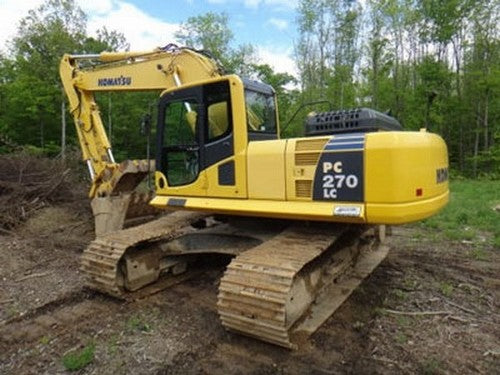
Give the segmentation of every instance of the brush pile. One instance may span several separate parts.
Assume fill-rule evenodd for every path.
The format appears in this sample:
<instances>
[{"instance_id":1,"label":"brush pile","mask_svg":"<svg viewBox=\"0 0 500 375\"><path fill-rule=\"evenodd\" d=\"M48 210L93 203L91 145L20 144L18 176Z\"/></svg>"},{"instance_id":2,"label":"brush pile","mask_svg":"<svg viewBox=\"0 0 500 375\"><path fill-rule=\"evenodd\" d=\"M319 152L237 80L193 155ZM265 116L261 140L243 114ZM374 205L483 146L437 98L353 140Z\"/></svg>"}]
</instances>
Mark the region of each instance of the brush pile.
<instances>
[{"instance_id":1,"label":"brush pile","mask_svg":"<svg viewBox=\"0 0 500 375\"><path fill-rule=\"evenodd\" d=\"M22 152L0 156L0 230L7 232L26 220L34 213L42 208L55 204L66 203L85 200L85 192L83 188L88 185L79 180L76 164L72 158L64 160L36 156Z\"/></svg>"}]
</instances>

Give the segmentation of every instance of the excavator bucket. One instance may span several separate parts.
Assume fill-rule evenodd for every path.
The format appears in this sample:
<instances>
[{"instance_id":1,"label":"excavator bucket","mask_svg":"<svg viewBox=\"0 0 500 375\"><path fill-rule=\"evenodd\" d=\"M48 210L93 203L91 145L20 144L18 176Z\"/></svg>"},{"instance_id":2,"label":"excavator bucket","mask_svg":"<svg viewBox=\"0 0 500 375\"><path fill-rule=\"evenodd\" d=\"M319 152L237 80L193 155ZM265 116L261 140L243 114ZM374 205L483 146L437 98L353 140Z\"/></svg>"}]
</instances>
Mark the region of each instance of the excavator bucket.
<instances>
[{"instance_id":1,"label":"excavator bucket","mask_svg":"<svg viewBox=\"0 0 500 375\"><path fill-rule=\"evenodd\" d=\"M112 164L102 172L93 184L96 194L90 194L96 196L91 200L91 205L95 221L95 233L97 237L107 233L119 230L124 228L126 220L133 219L137 219L153 216L160 212L157 208L150 206L149 203L153 197L153 192L142 193L135 191L137 187L154 167L154 160L126 160L118 164Z\"/></svg>"},{"instance_id":2,"label":"excavator bucket","mask_svg":"<svg viewBox=\"0 0 500 375\"><path fill-rule=\"evenodd\" d=\"M135 221L137 222L144 221L157 215L161 211L149 205L149 201L153 198L153 192L144 193L133 192L129 193L125 193L114 196L102 197L96 197L91 201L91 205L94 217L95 227L95 232L96 238L106 233L123 229L128 221Z\"/></svg>"},{"instance_id":3,"label":"excavator bucket","mask_svg":"<svg viewBox=\"0 0 500 375\"><path fill-rule=\"evenodd\" d=\"M104 197L99 197L95 198L91 201L91 205L94 217L95 229L95 235L98 237L106 233L115 231L123 228L126 214L130 200L130 194L124 194L124 195Z\"/></svg>"}]
</instances>

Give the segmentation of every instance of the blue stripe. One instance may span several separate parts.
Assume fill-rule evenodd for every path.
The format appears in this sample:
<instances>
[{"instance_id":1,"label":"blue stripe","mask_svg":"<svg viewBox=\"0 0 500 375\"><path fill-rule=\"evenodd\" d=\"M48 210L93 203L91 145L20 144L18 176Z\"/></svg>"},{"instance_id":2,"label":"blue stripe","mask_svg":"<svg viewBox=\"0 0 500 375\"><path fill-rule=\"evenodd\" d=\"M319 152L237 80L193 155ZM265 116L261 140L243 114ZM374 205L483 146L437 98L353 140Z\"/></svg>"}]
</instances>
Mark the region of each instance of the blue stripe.
<instances>
[{"instance_id":1,"label":"blue stripe","mask_svg":"<svg viewBox=\"0 0 500 375\"><path fill-rule=\"evenodd\" d=\"M332 137L329 141L329 143L339 141L352 140L356 140L356 141L365 139L365 134L361 133L349 133L351 134L346 134L336 135Z\"/></svg>"},{"instance_id":2,"label":"blue stripe","mask_svg":"<svg viewBox=\"0 0 500 375\"><path fill-rule=\"evenodd\" d=\"M328 144L342 143L351 142L364 142L364 138L358 137L354 138L336 138L329 141Z\"/></svg>"},{"instance_id":3,"label":"blue stripe","mask_svg":"<svg viewBox=\"0 0 500 375\"><path fill-rule=\"evenodd\" d=\"M352 140L354 141L348 140L343 140L341 141L328 143L327 145L331 146L347 144L357 144L364 145L364 140Z\"/></svg>"},{"instance_id":4,"label":"blue stripe","mask_svg":"<svg viewBox=\"0 0 500 375\"><path fill-rule=\"evenodd\" d=\"M360 148L364 148L364 143L362 142L344 142L342 143L338 142L340 143L331 144L327 144L326 147L330 148L329 149L342 147Z\"/></svg>"},{"instance_id":5,"label":"blue stripe","mask_svg":"<svg viewBox=\"0 0 500 375\"><path fill-rule=\"evenodd\" d=\"M341 144L327 144L325 148L325 150L339 150L350 149L363 150L364 143L360 143L359 142L355 143Z\"/></svg>"}]
</instances>

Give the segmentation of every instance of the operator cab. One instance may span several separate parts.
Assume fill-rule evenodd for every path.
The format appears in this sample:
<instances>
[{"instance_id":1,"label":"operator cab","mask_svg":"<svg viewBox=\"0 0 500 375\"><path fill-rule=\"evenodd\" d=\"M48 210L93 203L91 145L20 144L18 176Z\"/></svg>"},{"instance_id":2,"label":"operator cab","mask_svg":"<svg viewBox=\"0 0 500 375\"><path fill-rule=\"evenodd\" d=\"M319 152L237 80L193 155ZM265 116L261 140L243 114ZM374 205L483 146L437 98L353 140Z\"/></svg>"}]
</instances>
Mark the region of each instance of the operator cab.
<instances>
[{"instance_id":1,"label":"operator cab","mask_svg":"<svg viewBox=\"0 0 500 375\"><path fill-rule=\"evenodd\" d=\"M249 80L242 80L236 76L230 75L220 78L216 78L202 84L190 85L165 91L162 95L159 104L157 136L158 134L156 169L164 175L166 179L160 178L157 187L180 187L195 184L202 176L202 172L212 167L219 168L220 181L215 181L218 186L235 186L236 170L244 170L244 159L235 156L244 154L248 142L277 139L279 133L275 93L272 87L263 83ZM200 194L209 193L200 186Z\"/></svg>"}]
</instances>

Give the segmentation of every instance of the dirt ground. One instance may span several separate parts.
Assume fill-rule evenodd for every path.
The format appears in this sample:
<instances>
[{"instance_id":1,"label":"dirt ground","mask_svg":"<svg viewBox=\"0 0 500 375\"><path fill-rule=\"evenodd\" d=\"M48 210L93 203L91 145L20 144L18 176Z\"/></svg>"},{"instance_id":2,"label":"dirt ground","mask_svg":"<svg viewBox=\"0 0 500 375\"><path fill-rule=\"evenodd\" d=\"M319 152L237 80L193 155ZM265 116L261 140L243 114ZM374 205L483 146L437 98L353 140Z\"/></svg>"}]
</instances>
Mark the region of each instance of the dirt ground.
<instances>
[{"instance_id":1,"label":"dirt ground","mask_svg":"<svg viewBox=\"0 0 500 375\"><path fill-rule=\"evenodd\" d=\"M122 302L85 289L78 265L80 254L93 237L91 215L63 205L46 207L10 234L0 234L0 374L49 374L66 373L61 358L66 354L89 345L95 346L95 360L78 373L87 374L331 374L470 373L489 374L500 373L500 251L484 244L451 242L418 226L407 226L394 228L389 256L333 316L298 351L290 351L225 331L220 324L215 306L218 282L229 259L213 258L197 277L135 302Z\"/></svg>"}]
</instances>

